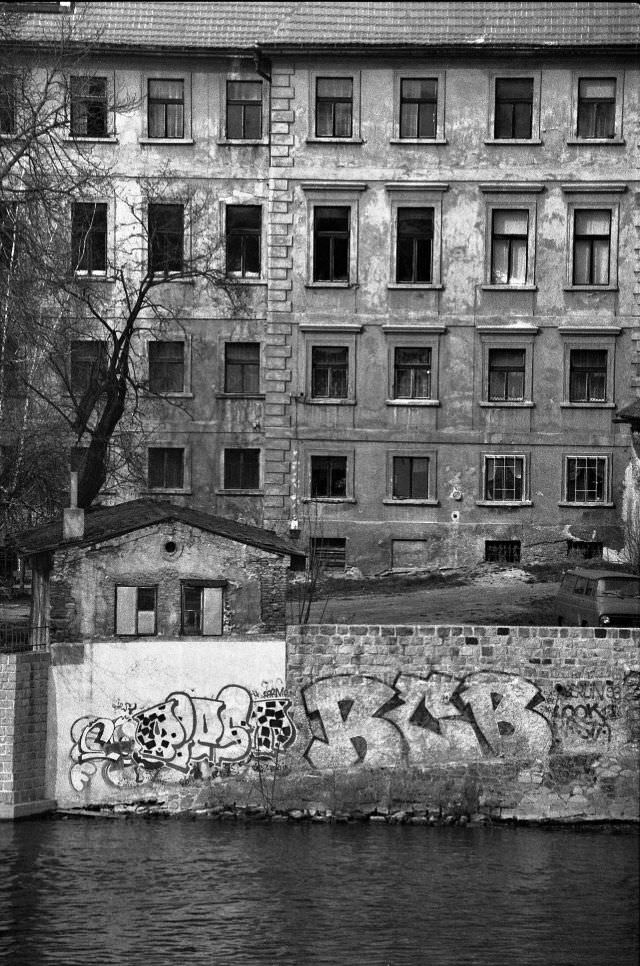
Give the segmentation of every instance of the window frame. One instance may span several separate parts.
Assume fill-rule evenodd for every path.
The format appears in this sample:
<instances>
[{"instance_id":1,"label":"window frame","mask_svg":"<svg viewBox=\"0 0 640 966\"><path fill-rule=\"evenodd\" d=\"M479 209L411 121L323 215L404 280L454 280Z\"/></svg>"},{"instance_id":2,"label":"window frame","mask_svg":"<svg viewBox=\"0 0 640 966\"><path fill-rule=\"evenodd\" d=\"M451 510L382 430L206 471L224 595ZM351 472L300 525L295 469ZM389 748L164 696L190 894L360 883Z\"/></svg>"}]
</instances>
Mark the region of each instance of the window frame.
<instances>
[{"instance_id":1,"label":"window frame","mask_svg":"<svg viewBox=\"0 0 640 966\"><path fill-rule=\"evenodd\" d=\"M485 279L482 289L489 291L524 292L536 290L536 247L537 225L537 203L535 199L519 200L505 193L501 194L498 188L492 188L490 192L497 196L485 201ZM527 242L527 262L526 275L524 283L497 283L492 281L493 273L493 227L494 215L496 211L528 211ZM523 190L518 197L522 197L527 193Z\"/></svg>"},{"instance_id":2,"label":"window frame","mask_svg":"<svg viewBox=\"0 0 640 966\"><path fill-rule=\"evenodd\" d=\"M229 583L225 580L189 579L180 579L180 637L196 637L201 638L222 636L224 632L224 617L225 589ZM201 617L201 626L199 631L185 630L185 593L187 589L199 589L201 593L200 613ZM214 615L217 619L215 631L205 632L206 589L218 591L217 597L217 605Z\"/></svg>"},{"instance_id":3,"label":"window frame","mask_svg":"<svg viewBox=\"0 0 640 966\"><path fill-rule=\"evenodd\" d=\"M386 288L401 290L438 290L443 288L442 279L442 217L443 195L449 188L448 183L432 182L389 182L384 185L389 199L391 227L391 241L389 255L389 279ZM400 209L420 209L429 208L433 209L432 270L432 282L397 282L398 216L398 211Z\"/></svg>"},{"instance_id":4,"label":"window frame","mask_svg":"<svg viewBox=\"0 0 640 966\"><path fill-rule=\"evenodd\" d=\"M246 203L233 203L225 202L223 206L224 230L224 244L225 276L241 284L246 284L260 282L264 282L264 256L265 252L264 237L265 223L263 201ZM228 265L228 243L229 237L228 216L230 208L257 208L260 212L260 224L259 229L253 229L237 233L237 237L243 238L250 237L257 237L259 246L259 268L257 273L251 273L230 271Z\"/></svg>"},{"instance_id":5,"label":"window frame","mask_svg":"<svg viewBox=\"0 0 640 966\"><path fill-rule=\"evenodd\" d=\"M612 469L613 455L610 450L597 452L585 452L576 450L575 452L564 453L562 459L562 498L557 504L562 507L586 507L607 509L614 506L612 499ZM584 501L570 500L568 491L569 481L569 460L578 460L585 459L604 460L605 466L604 491L604 499L599 501Z\"/></svg>"},{"instance_id":6,"label":"window frame","mask_svg":"<svg viewBox=\"0 0 640 966\"><path fill-rule=\"evenodd\" d=\"M115 234L110 224L112 207L106 198L78 198L71 203L71 250L72 274L76 277L91 280L106 280L113 277L113 254L110 250L110 233L115 246ZM74 210L81 206L105 206L105 230L104 237L105 265L104 269L80 269L74 265Z\"/></svg>"},{"instance_id":7,"label":"window frame","mask_svg":"<svg viewBox=\"0 0 640 966\"><path fill-rule=\"evenodd\" d=\"M492 71L489 75L487 128L487 132L484 140L485 145L500 146L500 145L513 146L541 145L543 143L540 136L541 76L541 71L512 70L506 69ZM495 134L496 80L533 80L532 121L531 138L495 138Z\"/></svg>"},{"instance_id":8,"label":"window frame","mask_svg":"<svg viewBox=\"0 0 640 966\"><path fill-rule=\"evenodd\" d=\"M408 407L436 407L440 406L439 393L439 371L440 337L446 331L444 327L426 326L418 326L388 325L383 327L384 332L388 340L387 347L387 398L385 402L385 406ZM431 394L429 398L421 397L409 398L395 396L396 379L395 374L395 353L398 348L430 349L431 353Z\"/></svg>"},{"instance_id":9,"label":"window frame","mask_svg":"<svg viewBox=\"0 0 640 966\"><path fill-rule=\"evenodd\" d=\"M533 369L535 337L538 331L537 327L527 336L518 331L495 326L479 332L482 356L482 390L479 405L483 408L530 408L534 407L533 398ZM525 354L524 385L524 398L520 400L493 400L489 399L490 391L490 370L489 366L491 350L504 349L523 350Z\"/></svg>"},{"instance_id":10,"label":"window frame","mask_svg":"<svg viewBox=\"0 0 640 966\"><path fill-rule=\"evenodd\" d=\"M408 444L401 447L394 448L386 452L386 494L382 504L392 506L440 506L437 494L437 449L425 449L417 444ZM394 497L394 467L397 458L428 459L428 470L427 493L426 497L410 497L405 499Z\"/></svg>"},{"instance_id":11,"label":"window frame","mask_svg":"<svg viewBox=\"0 0 640 966\"><path fill-rule=\"evenodd\" d=\"M618 291L619 236L620 204L616 201L608 200L613 193L621 193L626 190L626 184L610 185L594 183L591 188L587 185L578 183L562 185L563 194L571 196L567 206L566 276L564 291L602 292ZM574 284L574 272L575 211L610 211L609 278L608 284Z\"/></svg>"},{"instance_id":12,"label":"window frame","mask_svg":"<svg viewBox=\"0 0 640 966\"><path fill-rule=\"evenodd\" d=\"M355 455L354 448L338 443L327 442L326 444L315 443L306 450L303 457L304 461L305 482L304 491L305 495L302 502L335 504L356 503L354 489ZM316 458L342 458L346 460L345 494L340 496L312 496L312 461Z\"/></svg>"},{"instance_id":13,"label":"window frame","mask_svg":"<svg viewBox=\"0 0 640 966\"><path fill-rule=\"evenodd\" d=\"M308 129L306 143L321 144L341 143L348 144L359 144L363 143L361 136L361 71L356 69L319 69L308 72L309 86L308 98L309 102L308 115ZM352 79L352 95L351 136L347 137L337 136L317 136L317 114L316 110L317 98L317 79Z\"/></svg>"},{"instance_id":14,"label":"window frame","mask_svg":"<svg viewBox=\"0 0 640 966\"><path fill-rule=\"evenodd\" d=\"M127 584L119 582L114 586L114 636L121 637L153 637L158 636L158 585L149 583L135 584ZM119 622L118 591L121 589L136 589L135 625L136 629L133 633L119 630ZM151 632L145 631L141 632L139 628L139 617L140 609L138 605L138 592L141 590L153 590L155 595L154 604L154 630Z\"/></svg>"},{"instance_id":15,"label":"window frame","mask_svg":"<svg viewBox=\"0 0 640 966\"><path fill-rule=\"evenodd\" d=\"M222 453L222 460L220 461L221 483L218 493L228 495L236 494L249 495L262 495L264 491L263 478L264 480L264 451L262 447L258 445L244 445L242 446L234 445L232 446L224 446ZM241 486L233 487L227 485L227 452L243 453L248 452L257 453L257 464L258 476L257 487Z\"/></svg>"},{"instance_id":16,"label":"window frame","mask_svg":"<svg viewBox=\"0 0 640 966\"><path fill-rule=\"evenodd\" d=\"M78 400L83 398L90 391L96 388L91 385L91 381L83 388L74 384L74 346L89 344L103 347L96 350L97 359L91 361L92 370L97 364L98 374L102 365L104 365L105 374L108 366L108 356L106 340L91 338L71 340L69 347L69 374L68 387L71 395ZM86 362L90 360L81 359L77 361Z\"/></svg>"},{"instance_id":17,"label":"window frame","mask_svg":"<svg viewBox=\"0 0 640 966\"><path fill-rule=\"evenodd\" d=\"M326 326L301 323L300 330L304 336L302 350L305 355L299 370L304 372L304 387L302 397L306 404L316 406L352 406L356 404L357 369L357 337L362 327L358 325L336 325ZM347 394L343 397L329 397L313 396L313 348L346 348L348 353Z\"/></svg>"},{"instance_id":18,"label":"window frame","mask_svg":"<svg viewBox=\"0 0 640 966\"><path fill-rule=\"evenodd\" d=\"M154 396L161 398L192 398L191 383L192 349L192 336L182 332L179 337L173 338L168 333L164 333L164 337L160 339L148 339L146 343L147 385L147 391ZM157 343L178 342L183 344L183 390L174 390L161 391L151 389L151 358L150 345Z\"/></svg>"},{"instance_id":19,"label":"window frame","mask_svg":"<svg viewBox=\"0 0 640 966\"><path fill-rule=\"evenodd\" d=\"M219 109L218 114L219 120L217 141L218 145L241 146L269 145L269 126L270 116L269 112L271 92L264 79L255 73L244 71L231 71L220 75L219 84ZM227 137L227 82L258 82L262 83L261 137L257 139L239 139Z\"/></svg>"},{"instance_id":20,"label":"window frame","mask_svg":"<svg viewBox=\"0 0 640 966\"><path fill-rule=\"evenodd\" d=\"M532 502L529 497L530 489L530 454L522 450L511 452L503 451L483 451L480 455L480 499L476 500L476 505L495 508L513 508L531 506ZM522 499L504 500L487 499L487 468L489 459L522 459L522 469L523 473L522 484Z\"/></svg>"},{"instance_id":21,"label":"window frame","mask_svg":"<svg viewBox=\"0 0 640 966\"><path fill-rule=\"evenodd\" d=\"M161 438L155 440L146 447L147 458L146 467L146 482L145 491L152 494L187 494L191 492L191 446L187 443L182 444L177 444L171 441L166 442ZM173 450L180 450L183 454L182 466L183 474L182 487L175 487L153 486L149 485L149 452L154 449Z\"/></svg>"},{"instance_id":22,"label":"window frame","mask_svg":"<svg viewBox=\"0 0 640 966\"><path fill-rule=\"evenodd\" d=\"M563 393L560 405L562 409L615 409L615 360L616 338L621 330L617 329L609 334L604 335L602 330L568 328L564 330L560 328L563 346ZM607 365L605 395L605 401L572 402L570 397L571 351L592 350L607 351Z\"/></svg>"},{"instance_id":23,"label":"window frame","mask_svg":"<svg viewBox=\"0 0 640 966\"><path fill-rule=\"evenodd\" d=\"M105 70L87 74L70 74L68 82L68 122L66 136L66 140L84 143L115 143L117 139L116 124L115 94L116 84L114 70ZM72 95L72 81L77 78L81 80L102 79L106 80L105 101L105 135L85 135L73 133L73 109L74 99Z\"/></svg>"},{"instance_id":24,"label":"window frame","mask_svg":"<svg viewBox=\"0 0 640 966\"><path fill-rule=\"evenodd\" d=\"M231 398L263 398L264 394L261 390L264 370L263 363L263 344L259 340L246 338L238 339L225 338L221 343L222 364L221 371L221 385L224 387L222 392L215 395ZM257 346L258 384L258 388L254 391L249 391L233 392L227 388L227 345L248 345ZM254 366L255 363L248 363Z\"/></svg>"},{"instance_id":25,"label":"window frame","mask_svg":"<svg viewBox=\"0 0 640 966\"><path fill-rule=\"evenodd\" d=\"M444 145L448 143L445 134L446 77L446 70L433 70L426 63L424 68L413 68L394 71L393 80L393 133L390 143L397 145L413 146L434 145ZM436 133L434 138L401 138L401 92L403 80L421 80L437 80L436 127Z\"/></svg>"},{"instance_id":26,"label":"window frame","mask_svg":"<svg viewBox=\"0 0 640 966\"><path fill-rule=\"evenodd\" d=\"M351 182L303 182L301 186L306 198L307 273L305 287L320 289L349 289L358 286L359 196L366 188L366 184ZM315 210L319 207L337 207L350 209L349 230L349 275L347 280L332 281L328 280L314 280L315 270Z\"/></svg>"},{"instance_id":27,"label":"window frame","mask_svg":"<svg viewBox=\"0 0 640 966\"><path fill-rule=\"evenodd\" d=\"M144 106L143 115L142 135L139 139L140 144L157 146L166 145L190 145L194 143L192 133L192 75L189 71L179 72L162 69L144 72L141 79L141 101ZM151 137L149 131L149 81L183 81L183 136L179 138L165 138Z\"/></svg>"},{"instance_id":28,"label":"window frame","mask_svg":"<svg viewBox=\"0 0 640 966\"><path fill-rule=\"evenodd\" d=\"M0 74L0 81L8 80L7 84L9 107L11 118L10 130L5 131L0 130L0 139L5 139L10 140L16 137L18 132L18 83L18 78L14 71L8 70Z\"/></svg>"},{"instance_id":29,"label":"window frame","mask_svg":"<svg viewBox=\"0 0 640 966\"><path fill-rule=\"evenodd\" d=\"M183 275L185 271L185 265L189 262L190 235L188 231L188 206L184 201L172 199L164 199L160 201L149 199L145 205L145 218L147 234L146 243L147 270L151 275L164 277L179 276ZM152 268L151 249L151 238L152 234L150 224L151 208L182 207L182 255L180 268L172 268L159 270Z\"/></svg>"},{"instance_id":30,"label":"window frame","mask_svg":"<svg viewBox=\"0 0 640 966\"><path fill-rule=\"evenodd\" d=\"M573 71L571 81L571 132L566 141L568 145L580 146L599 145L625 145L623 126L624 84L625 70L591 70L587 68ZM614 136L610 138L587 138L578 136L579 93L579 80L599 80L615 80L616 86L616 95L614 111Z\"/></svg>"}]
</instances>

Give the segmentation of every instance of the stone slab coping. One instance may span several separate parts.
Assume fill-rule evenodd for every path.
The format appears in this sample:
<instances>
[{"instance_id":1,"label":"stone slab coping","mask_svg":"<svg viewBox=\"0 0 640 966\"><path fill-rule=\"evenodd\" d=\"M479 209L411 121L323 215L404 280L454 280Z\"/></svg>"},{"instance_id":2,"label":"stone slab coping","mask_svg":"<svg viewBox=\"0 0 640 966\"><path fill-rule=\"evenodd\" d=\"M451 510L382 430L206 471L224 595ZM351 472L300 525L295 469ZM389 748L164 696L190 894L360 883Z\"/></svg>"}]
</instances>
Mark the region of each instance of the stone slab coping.
<instances>
[{"instance_id":1,"label":"stone slab coping","mask_svg":"<svg viewBox=\"0 0 640 966\"><path fill-rule=\"evenodd\" d=\"M16 803L11 805L5 804L0 804L0 820L14 820L28 817L34 815L47 813L56 811L57 807L57 801L49 798L35 801L23 803Z\"/></svg>"}]
</instances>

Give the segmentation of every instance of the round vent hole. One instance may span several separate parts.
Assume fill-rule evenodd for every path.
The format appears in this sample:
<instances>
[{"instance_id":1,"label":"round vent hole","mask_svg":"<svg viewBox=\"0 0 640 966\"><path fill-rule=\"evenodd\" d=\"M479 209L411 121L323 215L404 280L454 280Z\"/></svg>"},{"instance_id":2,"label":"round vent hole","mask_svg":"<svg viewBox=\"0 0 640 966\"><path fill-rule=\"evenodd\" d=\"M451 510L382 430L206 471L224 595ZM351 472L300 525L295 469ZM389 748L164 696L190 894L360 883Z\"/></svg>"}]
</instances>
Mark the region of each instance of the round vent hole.
<instances>
[{"instance_id":1,"label":"round vent hole","mask_svg":"<svg viewBox=\"0 0 640 966\"><path fill-rule=\"evenodd\" d=\"M177 548L177 544L173 541L167 541L164 548L167 553L171 554L175 553Z\"/></svg>"}]
</instances>

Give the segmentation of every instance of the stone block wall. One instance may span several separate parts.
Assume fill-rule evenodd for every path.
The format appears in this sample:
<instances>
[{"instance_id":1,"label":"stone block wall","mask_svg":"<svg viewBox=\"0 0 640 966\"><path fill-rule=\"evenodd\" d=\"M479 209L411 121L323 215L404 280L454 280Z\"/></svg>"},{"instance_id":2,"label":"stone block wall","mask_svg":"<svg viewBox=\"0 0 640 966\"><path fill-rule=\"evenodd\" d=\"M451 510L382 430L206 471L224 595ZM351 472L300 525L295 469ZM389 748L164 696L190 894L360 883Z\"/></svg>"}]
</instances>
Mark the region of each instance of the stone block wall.
<instances>
[{"instance_id":1,"label":"stone block wall","mask_svg":"<svg viewBox=\"0 0 640 966\"><path fill-rule=\"evenodd\" d=\"M0 818L13 818L48 810L54 807L54 803L46 798L45 781L48 679L50 656L48 652L32 652L0 655Z\"/></svg>"}]
</instances>

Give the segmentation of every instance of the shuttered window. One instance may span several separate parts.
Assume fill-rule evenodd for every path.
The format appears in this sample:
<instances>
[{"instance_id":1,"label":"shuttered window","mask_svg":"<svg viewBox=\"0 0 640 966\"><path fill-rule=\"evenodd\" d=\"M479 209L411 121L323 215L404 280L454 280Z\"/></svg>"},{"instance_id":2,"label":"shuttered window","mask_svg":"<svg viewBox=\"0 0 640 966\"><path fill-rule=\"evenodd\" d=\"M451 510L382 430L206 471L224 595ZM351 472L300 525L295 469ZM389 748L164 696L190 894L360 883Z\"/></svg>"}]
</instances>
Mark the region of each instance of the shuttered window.
<instances>
[{"instance_id":1,"label":"shuttered window","mask_svg":"<svg viewBox=\"0 0 640 966\"><path fill-rule=\"evenodd\" d=\"M153 636L157 634L156 618L157 608L157 587L151 587L125 586L116 586L116 603L115 634L125 636Z\"/></svg>"}]
</instances>

